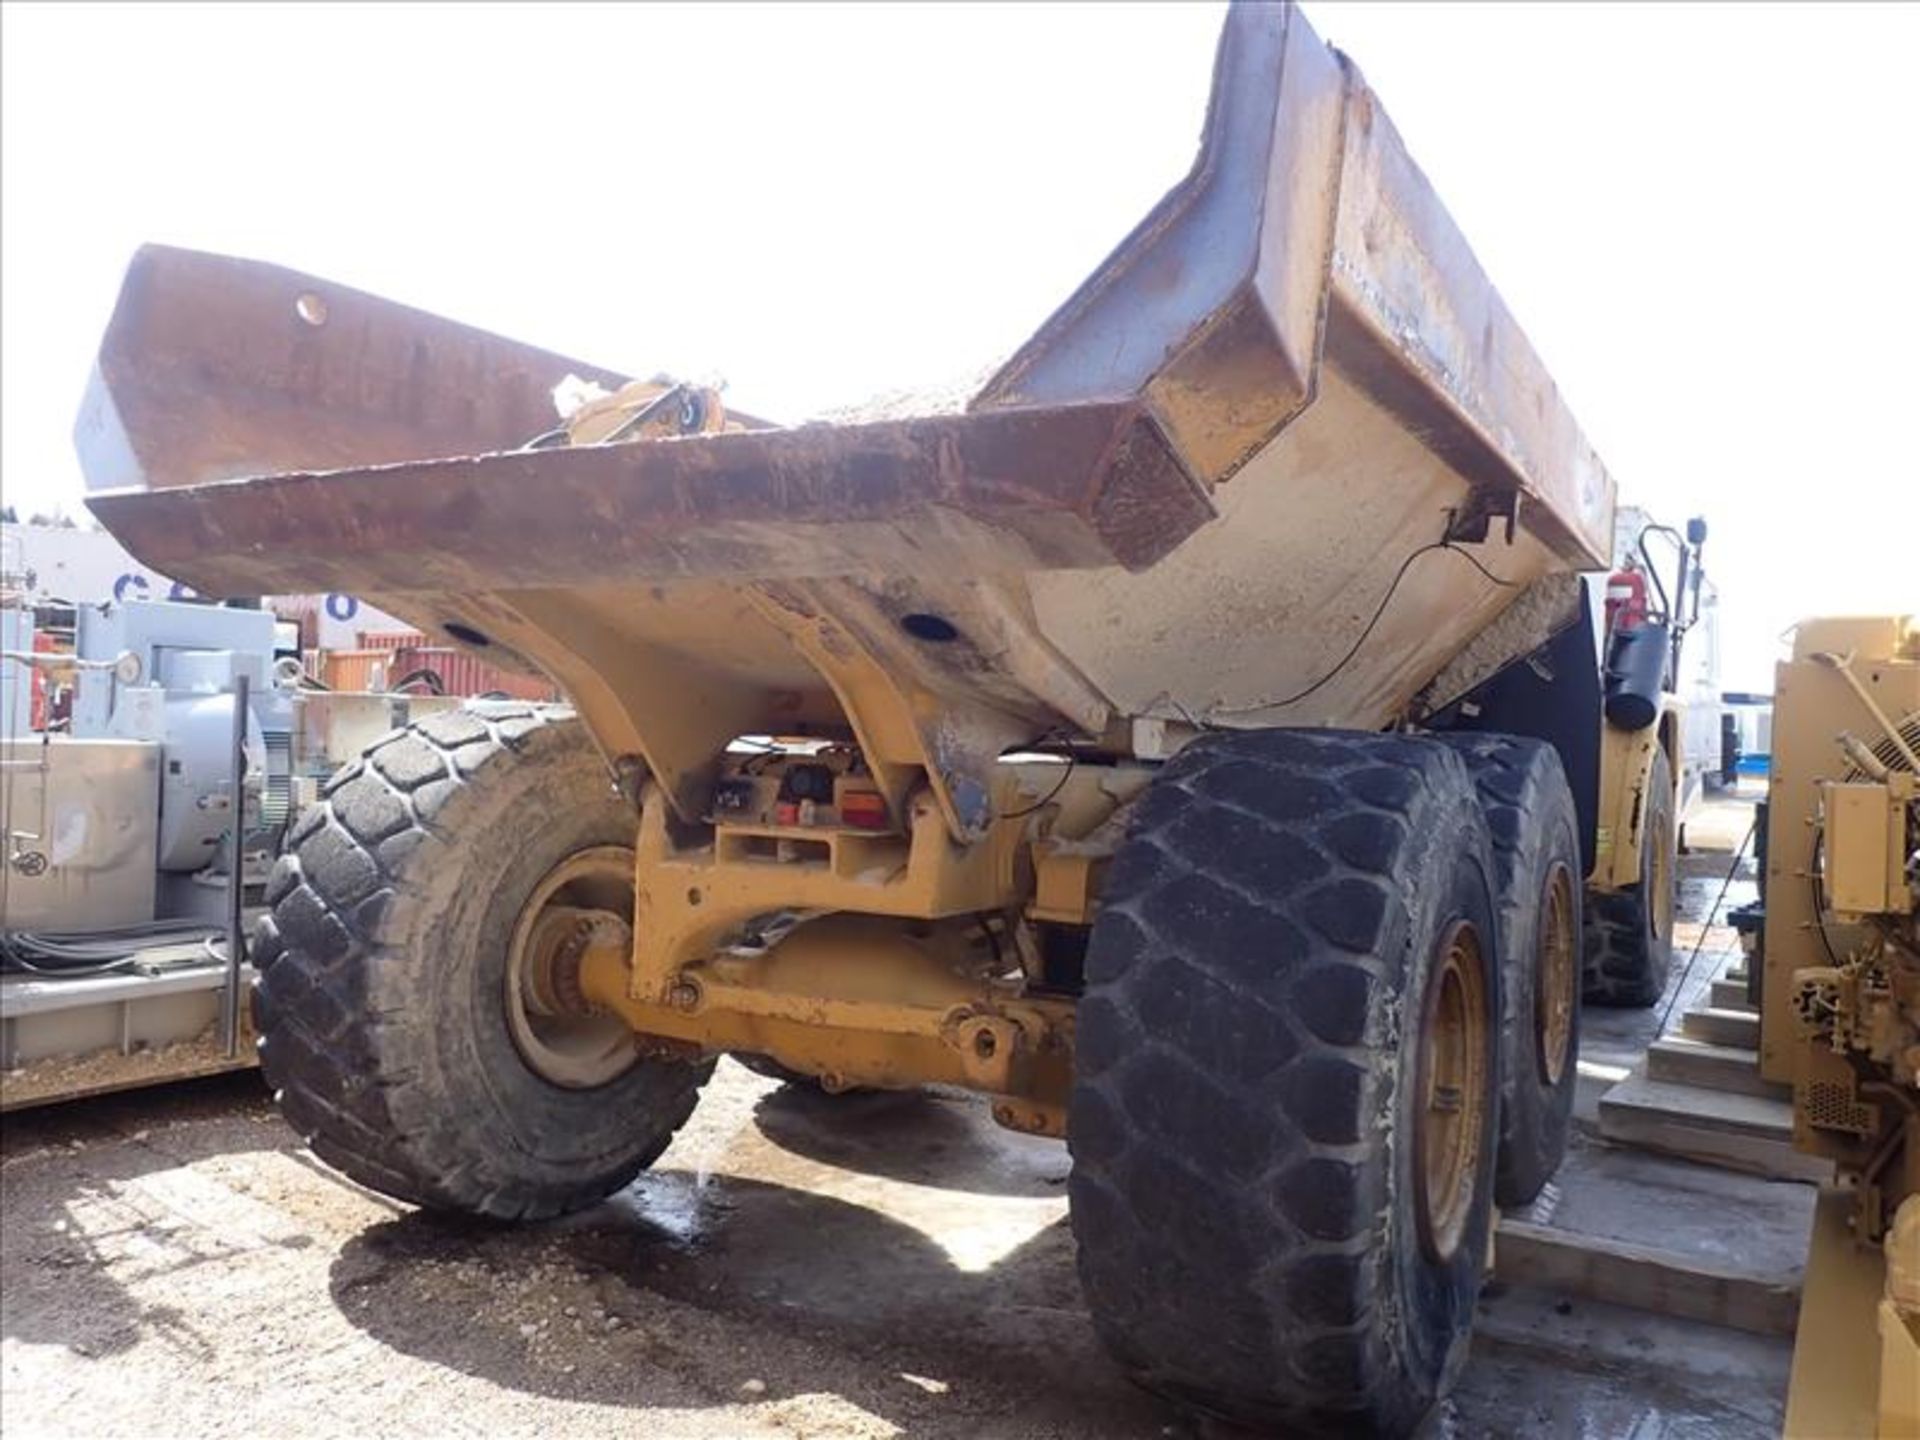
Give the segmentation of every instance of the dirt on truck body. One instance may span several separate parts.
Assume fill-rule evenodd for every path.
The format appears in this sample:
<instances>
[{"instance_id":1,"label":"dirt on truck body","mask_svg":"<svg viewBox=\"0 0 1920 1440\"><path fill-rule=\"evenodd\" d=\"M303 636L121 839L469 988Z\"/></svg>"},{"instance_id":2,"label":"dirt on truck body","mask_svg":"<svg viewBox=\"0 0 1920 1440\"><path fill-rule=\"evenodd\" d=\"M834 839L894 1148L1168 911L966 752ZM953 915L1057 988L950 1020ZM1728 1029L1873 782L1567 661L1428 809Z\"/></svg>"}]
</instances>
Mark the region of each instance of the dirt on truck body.
<instances>
[{"instance_id":1,"label":"dirt on truck body","mask_svg":"<svg viewBox=\"0 0 1920 1440\"><path fill-rule=\"evenodd\" d=\"M1068 1139L1078 1266L1101 1338L1128 1374L1185 1405L1255 1423L1408 1431L1445 1391L1463 1360L1494 1204L1537 1192L1564 1150L1583 988L1617 1001L1657 995L1671 944L1671 676L1604 674L1581 578L1610 556L1614 489L1545 371L1360 75L1286 6L1231 10L1195 168L961 411L789 429L729 416L711 391L626 378L282 269L150 247L133 263L77 431L99 516L139 558L211 595L342 590L565 688L571 707L477 706L396 731L339 774L294 831L255 950L263 1063L285 1114L320 1156L375 1190L424 1206L528 1219L580 1208L628 1184L669 1145L722 1051L832 1091L948 1083L988 1095L1003 1126ZM541 406L569 374L607 392L556 425ZM1603 719L1604 685L1648 690L1638 723ZM1609 896L1604 945L1582 940L1585 893Z\"/></svg>"}]
</instances>

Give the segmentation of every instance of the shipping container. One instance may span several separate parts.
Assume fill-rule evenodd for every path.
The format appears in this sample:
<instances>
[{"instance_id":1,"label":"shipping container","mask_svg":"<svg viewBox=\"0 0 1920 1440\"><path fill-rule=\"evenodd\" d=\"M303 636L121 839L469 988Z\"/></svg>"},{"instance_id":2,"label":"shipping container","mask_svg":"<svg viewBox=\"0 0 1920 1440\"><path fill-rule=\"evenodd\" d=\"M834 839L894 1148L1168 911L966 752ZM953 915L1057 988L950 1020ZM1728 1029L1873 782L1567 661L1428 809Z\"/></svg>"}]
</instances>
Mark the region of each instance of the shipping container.
<instances>
[{"instance_id":1,"label":"shipping container","mask_svg":"<svg viewBox=\"0 0 1920 1440\"><path fill-rule=\"evenodd\" d=\"M441 694L466 696L503 694L512 698L533 701L551 701L559 698L556 689L545 679L502 670L457 647L418 645L395 650L388 683L397 684L410 673L429 672L439 679Z\"/></svg>"},{"instance_id":2,"label":"shipping container","mask_svg":"<svg viewBox=\"0 0 1920 1440\"><path fill-rule=\"evenodd\" d=\"M319 678L330 689L336 691L385 691L393 674L394 653L381 649L323 651L323 670Z\"/></svg>"}]
</instances>

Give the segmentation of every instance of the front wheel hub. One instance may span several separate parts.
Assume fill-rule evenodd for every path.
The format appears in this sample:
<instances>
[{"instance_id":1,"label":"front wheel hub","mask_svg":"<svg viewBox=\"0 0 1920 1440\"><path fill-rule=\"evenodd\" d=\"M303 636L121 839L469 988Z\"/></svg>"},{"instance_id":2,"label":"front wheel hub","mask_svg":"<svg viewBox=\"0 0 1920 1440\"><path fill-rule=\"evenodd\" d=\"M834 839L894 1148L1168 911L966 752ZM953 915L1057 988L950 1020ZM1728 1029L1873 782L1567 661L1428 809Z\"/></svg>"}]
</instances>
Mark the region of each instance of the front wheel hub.
<instances>
[{"instance_id":1,"label":"front wheel hub","mask_svg":"<svg viewBox=\"0 0 1920 1440\"><path fill-rule=\"evenodd\" d=\"M633 906L633 852L620 847L599 847L567 858L544 878L523 907L510 940L503 997L509 1032L522 1061L539 1077L566 1089L590 1089L613 1082L642 1058L631 1028L587 1000L581 985L581 963L589 947L630 944Z\"/></svg>"}]
</instances>

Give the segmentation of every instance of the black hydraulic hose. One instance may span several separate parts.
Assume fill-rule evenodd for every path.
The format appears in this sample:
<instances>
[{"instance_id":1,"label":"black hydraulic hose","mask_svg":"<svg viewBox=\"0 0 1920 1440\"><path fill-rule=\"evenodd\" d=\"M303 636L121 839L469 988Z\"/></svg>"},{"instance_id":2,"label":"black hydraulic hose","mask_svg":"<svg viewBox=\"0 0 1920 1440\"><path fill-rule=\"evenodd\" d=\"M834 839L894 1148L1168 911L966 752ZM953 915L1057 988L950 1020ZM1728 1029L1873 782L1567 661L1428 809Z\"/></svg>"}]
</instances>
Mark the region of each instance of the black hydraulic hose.
<instances>
[{"instance_id":1,"label":"black hydraulic hose","mask_svg":"<svg viewBox=\"0 0 1920 1440\"><path fill-rule=\"evenodd\" d=\"M29 974L45 978L67 978L107 973L126 968L144 950L218 937L219 929L197 919L148 922L83 933L14 931L0 932L0 972Z\"/></svg>"},{"instance_id":2,"label":"black hydraulic hose","mask_svg":"<svg viewBox=\"0 0 1920 1440\"><path fill-rule=\"evenodd\" d=\"M424 667L410 671L388 687L391 693L403 693L413 684L424 684L432 696L439 697L446 696L445 682L438 672Z\"/></svg>"}]
</instances>

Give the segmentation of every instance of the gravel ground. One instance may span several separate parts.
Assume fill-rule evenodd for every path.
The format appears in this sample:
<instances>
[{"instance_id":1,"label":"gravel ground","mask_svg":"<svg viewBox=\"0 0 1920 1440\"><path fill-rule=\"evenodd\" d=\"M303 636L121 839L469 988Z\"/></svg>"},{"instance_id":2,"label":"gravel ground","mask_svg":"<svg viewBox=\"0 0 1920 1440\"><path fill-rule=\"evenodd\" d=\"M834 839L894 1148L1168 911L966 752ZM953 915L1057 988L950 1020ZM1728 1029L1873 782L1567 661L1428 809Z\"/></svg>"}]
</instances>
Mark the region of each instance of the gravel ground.
<instances>
[{"instance_id":1,"label":"gravel ground","mask_svg":"<svg viewBox=\"0 0 1920 1440\"><path fill-rule=\"evenodd\" d=\"M1102 1355L1080 1301L1066 1216L1064 1146L998 1130L977 1101L949 1094L828 1096L773 1084L724 1061L691 1124L651 1175L612 1201L562 1223L514 1228L431 1219L352 1186L316 1161L280 1122L254 1074L232 1075L7 1116L0 1147L0 1427L15 1437L489 1436L1152 1437L1196 1434L1183 1419L1123 1381ZM1433 1435L1712 1437L1778 1434L1787 1345L1498 1286L1483 1304L1468 1372L1429 1428Z\"/></svg>"},{"instance_id":2,"label":"gravel ground","mask_svg":"<svg viewBox=\"0 0 1920 1440\"><path fill-rule=\"evenodd\" d=\"M997 1131L976 1103L947 1096L825 1096L777 1087L725 1063L690 1129L643 1183L593 1211L556 1225L510 1228L432 1220L357 1189L320 1166L286 1131L251 1076L232 1076L10 1117L0 1149L0 1387L7 1436L435 1436L1164 1436L1190 1433L1180 1419L1121 1380L1101 1355L1079 1300L1062 1190L1067 1161L1060 1146ZM1785 1345L1514 1291L1489 1298L1462 1389L1432 1427L1446 1435L1762 1435L1776 1432Z\"/></svg>"}]
</instances>

